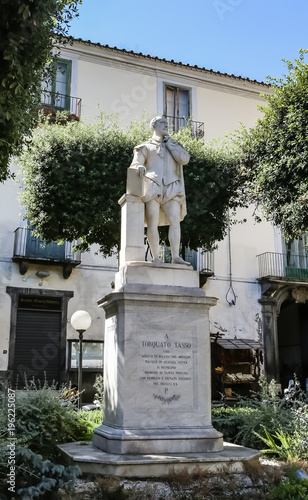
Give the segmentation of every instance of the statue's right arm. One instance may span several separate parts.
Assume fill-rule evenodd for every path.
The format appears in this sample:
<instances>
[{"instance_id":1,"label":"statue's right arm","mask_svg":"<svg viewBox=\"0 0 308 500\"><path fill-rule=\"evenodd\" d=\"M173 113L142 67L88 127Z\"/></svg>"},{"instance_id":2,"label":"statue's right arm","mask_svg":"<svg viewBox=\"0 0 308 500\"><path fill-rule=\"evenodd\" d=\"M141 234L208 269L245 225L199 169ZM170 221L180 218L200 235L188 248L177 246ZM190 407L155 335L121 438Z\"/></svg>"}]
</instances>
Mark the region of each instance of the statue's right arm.
<instances>
[{"instance_id":1,"label":"statue's right arm","mask_svg":"<svg viewBox=\"0 0 308 500\"><path fill-rule=\"evenodd\" d=\"M134 153L133 160L130 166L130 168L134 168L138 170L138 173L141 178L145 175L146 171L145 162L146 164L146 156L147 150L146 146L142 145L134 147Z\"/></svg>"}]
</instances>

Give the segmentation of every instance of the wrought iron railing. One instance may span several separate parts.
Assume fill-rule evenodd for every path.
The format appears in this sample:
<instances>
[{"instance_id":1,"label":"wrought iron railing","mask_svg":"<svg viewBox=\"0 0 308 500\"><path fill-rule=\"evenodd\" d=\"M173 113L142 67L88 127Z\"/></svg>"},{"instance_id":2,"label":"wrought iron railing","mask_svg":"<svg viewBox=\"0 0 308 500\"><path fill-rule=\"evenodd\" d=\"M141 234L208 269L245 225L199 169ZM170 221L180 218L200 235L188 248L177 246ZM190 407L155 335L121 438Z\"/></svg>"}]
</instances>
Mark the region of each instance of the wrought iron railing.
<instances>
[{"instance_id":1,"label":"wrought iron railing","mask_svg":"<svg viewBox=\"0 0 308 500\"><path fill-rule=\"evenodd\" d=\"M198 251L197 262L197 269L200 271L208 271L213 273L214 275L214 253L212 252L204 252L200 251L199 253Z\"/></svg>"},{"instance_id":2,"label":"wrought iron railing","mask_svg":"<svg viewBox=\"0 0 308 500\"><path fill-rule=\"evenodd\" d=\"M257 256L259 268L259 278L270 277L289 278L293 279L308 280L308 257L305 253L301 254L283 253L267 252Z\"/></svg>"},{"instance_id":3,"label":"wrought iron railing","mask_svg":"<svg viewBox=\"0 0 308 500\"><path fill-rule=\"evenodd\" d=\"M79 120L81 116L81 106L82 98L74 97L56 92L47 91L42 89L41 96L41 106L46 109L50 109L52 111L68 111L71 115L75 115Z\"/></svg>"},{"instance_id":4,"label":"wrought iron railing","mask_svg":"<svg viewBox=\"0 0 308 500\"><path fill-rule=\"evenodd\" d=\"M204 122L202 122L194 121L188 118L184 117L183 117L166 116L166 117L168 124L169 130L173 132L177 132L181 129L187 127L191 129L192 136L197 138L198 139L203 139L204 135Z\"/></svg>"},{"instance_id":5,"label":"wrought iron railing","mask_svg":"<svg viewBox=\"0 0 308 500\"><path fill-rule=\"evenodd\" d=\"M62 262L69 262L77 264L81 262L81 252L72 250L75 244L76 246L76 242L68 242L66 241L62 244L58 245L56 241L48 244L43 240L32 235L32 229L23 227L18 227L14 233L14 253L13 258L18 259L25 259L38 260Z\"/></svg>"}]
</instances>

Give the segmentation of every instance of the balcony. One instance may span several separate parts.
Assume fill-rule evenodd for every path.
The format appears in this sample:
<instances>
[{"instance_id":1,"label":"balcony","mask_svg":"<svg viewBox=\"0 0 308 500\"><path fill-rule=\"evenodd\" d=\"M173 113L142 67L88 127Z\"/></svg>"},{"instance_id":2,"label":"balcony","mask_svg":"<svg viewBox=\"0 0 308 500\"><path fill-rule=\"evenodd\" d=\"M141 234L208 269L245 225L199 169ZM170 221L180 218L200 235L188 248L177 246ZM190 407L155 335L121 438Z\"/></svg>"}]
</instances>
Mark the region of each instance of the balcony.
<instances>
[{"instance_id":1,"label":"balcony","mask_svg":"<svg viewBox=\"0 0 308 500\"><path fill-rule=\"evenodd\" d=\"M41 95L41 107L43 108L44 114L49 115L55 115L57 111L65 111L69 112L68 119L71 120L75 120L79 121L81 116L81 105L82 99L80 98L49 91L42 90Z\"/></svg>"},{"instance_id":2,"label":"balcony","mask_svg":"<svg viewBox=\"0 0 308 500\"><path fill-rule=\"evenodd\" d=\"M20 272L22 275L26 273L28 269L29 263L57 265L63 266L63 276L66 280L70 276L72 269L81 263L81 255L80 251L74 252L73 249L75 242L65 242L62 244L57 244L57 242L53 242L48 244L43 240L32 235L33 229L20 227L14 231L14 246L13 261L18 262Z\"/></svg>"},{"instance_id":3,"label":"balcony","mask_svg":"<svg viewBox=\"0 0 308 500\"><path fill-rule=\"evenodd\" d=\"M201 141L204 137L204 122L193 121L193 120L183 117L166 116L166 117L168 124L169 130L173 132L178 132L179 130L188 126L191 130L192 136L197 139Z\"/></svg>"},{"instance_id":4,"label":"balcony","mask_svg":"<svg viewBox=\"0 0 308 500\"><path fill-rule=\"evenodd\" d=\"M259 278L278 278L284 280L308 281L308 255L304 254L299 254L267 252L257 256L259 268Z\"/></svg>"}]
</instances>

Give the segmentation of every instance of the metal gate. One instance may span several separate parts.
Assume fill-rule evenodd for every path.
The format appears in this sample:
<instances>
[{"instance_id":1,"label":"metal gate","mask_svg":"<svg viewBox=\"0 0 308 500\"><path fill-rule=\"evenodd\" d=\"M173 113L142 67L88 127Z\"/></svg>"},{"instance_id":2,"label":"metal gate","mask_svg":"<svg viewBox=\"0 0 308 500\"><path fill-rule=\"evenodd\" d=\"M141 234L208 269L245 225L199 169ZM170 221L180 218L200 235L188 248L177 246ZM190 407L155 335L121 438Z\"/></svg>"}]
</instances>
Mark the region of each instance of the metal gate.
<instances>
[{"instance_id":1,"label":"metal gate","mask_svg":"<svg viewBox=\"0 0 308 500\"><path fill-rule=\"evenodd\" d=\"M28 380L33 377L43 383L46 378L50 384L53 380L58 382L60 373L61 329L61 318L62 314L61 310L43 310L42 307L61 308L61 299L56 300L46 297L42 299L33 296L31 297L20 296L19 305L17 312L14 363L14 371L19 380L18 386L24 385L24 374L26 373ZM38 307L42 309L34 309Z\"/></svg>"}]
</instances>

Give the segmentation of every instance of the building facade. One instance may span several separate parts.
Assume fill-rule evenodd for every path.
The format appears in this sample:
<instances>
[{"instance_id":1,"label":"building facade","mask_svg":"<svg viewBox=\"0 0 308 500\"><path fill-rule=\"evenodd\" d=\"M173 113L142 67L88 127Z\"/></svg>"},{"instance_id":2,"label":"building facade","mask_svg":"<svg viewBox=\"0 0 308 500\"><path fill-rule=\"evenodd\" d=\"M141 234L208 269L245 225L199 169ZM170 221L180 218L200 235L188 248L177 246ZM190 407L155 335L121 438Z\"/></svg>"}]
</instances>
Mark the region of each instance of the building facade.
<instances>
[{"instance_id":1,"label":"building facade","mask_svg":"<svg viewBox=\"0 0 308 500\"><path fill-rule=\"evenodd\" d=\"M85 336L84 351L85 384L92 385L95 374L102 372L103 358L104 312L97 307L97 300L111 291L118 265L116 256L106 259L97 254L95 245L89 253L76 254L71 243L47 245L33 237L22 215L23 210L18 201L19 183L10 180L0 186L0 212L1 216L0 243L0 372L43 378L45 372L48 380L75 382L78 363L78 335L70 324L70 317L78 309L89 311L93 323ZM213 275L203 285L208 295L219 298L217 307L211 309L211 331L216 350L213 356L213 377L217 377L217 391L231 398L234 382L246 387L264 368L269 378L274 378L285 386L290 373L295 369L303 381L308 375L308 360L303 351L308 341L306 299L307 270L304 245L298 242L287 248L279 231L268 222L254 223L253 207L238 214L247 223L234 225L212 255L198 252L191 256L197 269ZM250 128L261 115L258 106L264 102L260 94L270 92L269 85L247 79L97 44L76 39L72 46L65 47L57 64L53 81L42 88L42 107L45 113L53 114L58 110L68 110L71 119L92 120L101 112L117 113L123 128L145 112L151 117L161 114L167 115L170 128L176 130L185 125L190 116L193 134L201 140L210 140L238 128L241 122Z\"/></svg>"}]
</instances>

